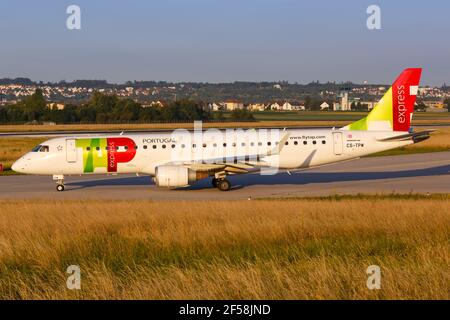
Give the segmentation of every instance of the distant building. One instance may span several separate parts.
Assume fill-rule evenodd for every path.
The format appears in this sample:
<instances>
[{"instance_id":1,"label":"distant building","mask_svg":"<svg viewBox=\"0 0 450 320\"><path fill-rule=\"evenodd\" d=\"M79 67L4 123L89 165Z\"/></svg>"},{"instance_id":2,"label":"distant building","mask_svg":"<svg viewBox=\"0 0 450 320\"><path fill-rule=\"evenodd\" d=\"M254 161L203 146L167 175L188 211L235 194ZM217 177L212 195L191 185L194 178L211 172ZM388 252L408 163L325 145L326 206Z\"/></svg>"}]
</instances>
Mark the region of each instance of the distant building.
<instances>
[{"instance_id":1,"label":"distant building","mask_svg":"<svg viewBox=\"0 0 450 320\"><path fill-rule=\"evenodd\" d=\"M371 110L376 106L377 102L371 101L363 101L362 102L360 98L354 98L350 99L347 92L345 92L340 94L340 101L338 102L334 102L333 105L333 110L336 111L351 111L352 109L352 104L356 103L364 105L367 105L367 109L370 111Z\"/></svg>"},{"instance_id":2,"label":"distant building","mask_svg":"<svg viewBox=\"0 0 450 320\"><path fill-rule=\"evenodd\" d=\"M55 110L55 109L58 110L63 110L65 108L65 104L63 103L48 103L47 106L47 108Z\"/></svg>"},{"instance_id":3,"label":"distant building","mask_svg":"<svg viewBox=\"0 0 450 320\"><path fill-rule=\"evenodd\" d=\"M342 97L341 100L341 105L342 111L350 111L351 109L351 104L349 103L348 92L345 92Z\"/></svg>"},{"instance_id":4,"label":"distant building","mask_svg":"<svg viewBox=\"0 0 450 320\"><path fill-rule=\"evenodd\" d=\"M242 102L235 100L228 100L223 103L227 111L232 111L238 109L242 109L244 108L244 104Z\"/></svg>"},{"instance_id":5,"label":"distant building","mask_svg":"<svg viewBox=\"0 0 450 320\"><path fill-rule=\"evenodd\" d=\"M305 111L306 109L304 105L293 105L292 108L292 110L301 111Z\"/></svg>"},{"instance_id":6,"label":"distant building","mask_svg":"<svg viewBox=\"0 0 450 320\"><path fill-rule=\"evenodd\" d=\"M334 102L333 105L333 111L339 111L341 110L341 106L340 102Z\"/></svg>"},{"instance_id":7,"label":"distant building","mask_svg":"<svg viewBox=\"0 0 450 320\"><path fill-rule=\"evenodd\" d=\"M158 100L157 101L153 101L147 104L143 104L142 106L143 108L152 107L165 107L166 105L166 103L164 101Z\"/></svg>"},{"instance_id":8,"label":"distant building","mask_svg":"<svg viewBox=\"0 0 450 320\"><path fill-rule=\"evenodd\" d=\"M279 102L275 102L275 103L270 104L270 110L281 110L281 105L279 104L277 103Z\"/></svg>"},{"instance_id":9,"label":"distant building","mask_svg":"<svg viewBox=\"0 0 450 320\"><path fill-rule=\"evenodd\" d=\"M253 111L264 111L266 109L266 105L261 103L252 103L254 104L249 104L247 107L248 110Z\"/></svg>"},{"instance_id":10,"label":"distant building","mask_svg":"<svg viewBox=\"0 0 450 320\"><path fill-rule=\"evenodd\" d=\"M292 106L289 102L285 102L281 107L281 110L285 111L289 111L293 110Z\"/></svg>"},{"instance_id":11,"label":"distant building","mask_svg":"<svg viewBox=\"0 0 450 320\"><path fill-rule=\"evenodd\" d=\"M342 101L333 103L333 110L336 111L350 111L351 109L351 104L349 101L348 92L345 92L340 94L341 100Z\"/></svg>"},{"instance_id":12,"label":"distant building","mask_svg":"<svg viewBox=\"0 0 450 320\"><path fill-rule=\"evenodd\" d=\"M273 87L274 89L281 90L282 88L280 84L275 84Z\"/></svg>"},{"instance_id":13,"label":"distant building","mask_svg":"<svg viewBox=\"0 0 450 320\"><path fill-rule=\"evenodd\" d=\"M208 104L208 106L209 110L214 111L219 111L224 109L224 106L220 104L215 103L212 103Z\"/></svg>"},{"instance_id":14,"label":"distant building","mask_svg":"<svg viewBox=\"0 0 450 320\"><path fill-rule=\"evenodd\" d=\"M306 109L303 102L301 102L295 101L297 102L292 102L291 105L291 110L296 111L304 111Z\"/></svg>"},{"instance_id":15,"label":"distant building","mask_svg":"<svg viewBox=\"0 0 450 320\"><path fill-rule=\"evenodd\" d=\"M330 106L327 102L323 102L320 106L321 110L328 110Z\"/></svg>"}]
</instances>

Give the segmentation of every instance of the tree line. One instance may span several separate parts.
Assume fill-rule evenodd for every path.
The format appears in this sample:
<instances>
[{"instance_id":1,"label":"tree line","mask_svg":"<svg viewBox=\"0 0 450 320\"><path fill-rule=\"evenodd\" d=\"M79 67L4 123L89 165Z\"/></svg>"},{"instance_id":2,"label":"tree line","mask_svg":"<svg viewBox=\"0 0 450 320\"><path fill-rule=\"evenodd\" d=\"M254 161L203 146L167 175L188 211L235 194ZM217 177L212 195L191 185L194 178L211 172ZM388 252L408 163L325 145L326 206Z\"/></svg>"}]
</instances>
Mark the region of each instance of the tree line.
<instances>
[{"instance_id":1,"label":"tree line","mask_svg":"<svg viewBox=\"0 0 450 320\"><path fill-rule=\"evenodd\" d=\"M139 103L131 99L122 99L114 95L107 95L96 91L88 102L79 105L69 104L59 111L55 104L48 103L43 94L42 90L36 89L35 93L27 97L15 105L10 105L0 108L0 123L52 122L59 123L81 123L154 122L194 121L199 120L205 121L215 119L221 120L220 116L214 114L207 109L205 103L186 99L170 102L165 106L148 106L144 107ZM243 111L231 113L231 119L253 120L253 116L247 112Z\"/></svg>"}]
</instances>

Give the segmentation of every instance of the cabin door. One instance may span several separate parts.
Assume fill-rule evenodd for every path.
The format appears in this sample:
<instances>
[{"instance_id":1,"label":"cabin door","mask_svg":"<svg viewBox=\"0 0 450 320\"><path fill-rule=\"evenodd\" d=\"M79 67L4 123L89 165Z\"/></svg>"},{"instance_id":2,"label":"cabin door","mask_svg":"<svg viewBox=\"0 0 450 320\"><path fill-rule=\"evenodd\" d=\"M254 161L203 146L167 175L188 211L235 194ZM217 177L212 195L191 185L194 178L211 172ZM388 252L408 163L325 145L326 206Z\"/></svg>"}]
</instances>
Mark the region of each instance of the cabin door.
<instances>
[{"instance_id":1,"label":"cabin door","mask_svg":"<svg viewBox=\"0 0 450 320\"><path fill-rule=\"evenodd\" d=\"M333 142L334 154L337 155L341 155L343 152L343 142L342 133L340 132L334 132L333 135Z\"/></svg>"},{"instance_id":2,"label":"cabin door","mask_svg":"<svg viewBox=\"0 0 450 320\"><path fill-rule=\"evenodd\" d=\"M77 160L77 155L76 140L74 139L67 139L66 142L66 158L67 162L72 163L76 162Z\"/></svg>"}]
</instances>

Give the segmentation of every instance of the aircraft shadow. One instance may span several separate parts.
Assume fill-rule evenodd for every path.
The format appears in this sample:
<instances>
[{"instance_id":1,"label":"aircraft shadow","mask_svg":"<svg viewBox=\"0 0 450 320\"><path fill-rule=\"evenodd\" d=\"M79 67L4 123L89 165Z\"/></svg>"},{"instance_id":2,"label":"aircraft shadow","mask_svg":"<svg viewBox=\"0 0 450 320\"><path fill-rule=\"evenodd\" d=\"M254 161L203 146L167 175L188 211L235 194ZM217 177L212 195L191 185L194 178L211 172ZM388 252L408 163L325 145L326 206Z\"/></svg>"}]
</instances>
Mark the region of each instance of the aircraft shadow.
<instances>
[{"instance_id":1,"label":"aircraft shadow","mask_svg":"<svg viewBox=\"0 0 450 320\"><path fill-rule=\"evenodd\" d=\"M380 172L310 172L306 171L296 172L289 175L285 172L274 175L267 175L253 174L230 176L229 179L233 186L232 190L238 189L254 185L304 185L318 183L345 182L354 181L366 181L386 179L404 178L432 176L450 175L450 165L439 166L421 169ZM145 176L139 177L121 177L105 179L76 181L66 183L66 186L71 186L70 190L82 189L100 186L148 186L154 184L150 177ZM211 179L204 179L188 187L175 189L178 190L194 190L211 189Z\"/></svg>"}]
</instances>

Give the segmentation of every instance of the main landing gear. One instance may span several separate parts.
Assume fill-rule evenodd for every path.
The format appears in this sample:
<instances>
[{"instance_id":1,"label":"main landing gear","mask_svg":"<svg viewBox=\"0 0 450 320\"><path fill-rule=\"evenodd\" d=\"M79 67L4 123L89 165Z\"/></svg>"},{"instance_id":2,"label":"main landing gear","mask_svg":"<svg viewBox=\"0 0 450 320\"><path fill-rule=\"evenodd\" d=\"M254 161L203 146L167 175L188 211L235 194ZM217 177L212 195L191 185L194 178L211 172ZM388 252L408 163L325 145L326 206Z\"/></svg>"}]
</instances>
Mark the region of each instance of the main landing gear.
<instances>
[{"instance_id":1,"label":"main landing gear","mask_svg":"<svg viewBox=\"0 0 450 320\"><path fill-rule=\"evenodd\" d=\"M56 181L57 185L56 190L59 192L61 192L65 190L64 181L64 176L62 175L53 175L53 180Z\"/></svg>"},{"instance_id":2,"label":"main landing gear","mask_svg":"<svg viewBox=\"0 0 450 320\"><path fill-rule=\"evenodd\" d=\"M221 191L229 191L231 188L231 184L225 177L221 178L215 178L215 176L212 180L212 183L213 187L217 188Z\"/></svg>"}]
</instances>

